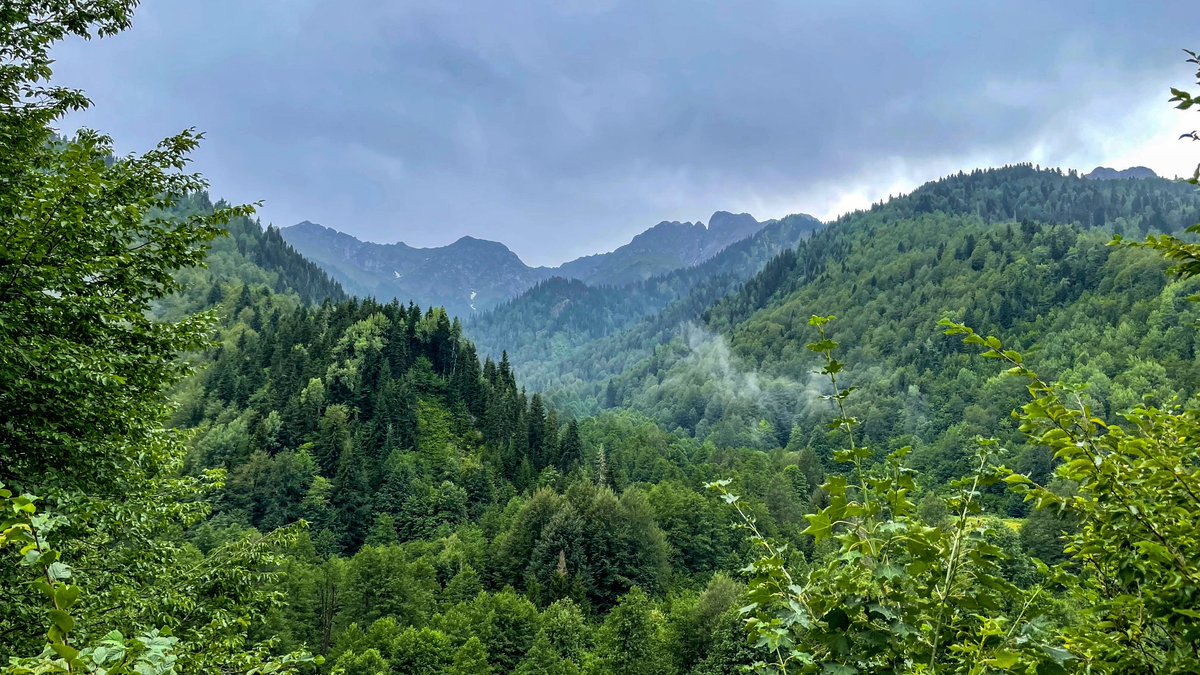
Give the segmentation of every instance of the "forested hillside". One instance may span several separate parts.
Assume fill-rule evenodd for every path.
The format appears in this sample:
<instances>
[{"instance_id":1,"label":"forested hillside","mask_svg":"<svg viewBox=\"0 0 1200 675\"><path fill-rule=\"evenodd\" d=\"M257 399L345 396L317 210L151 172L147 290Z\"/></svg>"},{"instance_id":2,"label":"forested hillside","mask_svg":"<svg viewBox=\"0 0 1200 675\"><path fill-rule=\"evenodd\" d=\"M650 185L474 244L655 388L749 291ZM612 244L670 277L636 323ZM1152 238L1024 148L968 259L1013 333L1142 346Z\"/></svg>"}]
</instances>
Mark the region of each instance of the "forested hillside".
<instances>
[{"instance_id":1,"label":"forested hillside","mask_svg":"<svg viewBox=\"0 0 1200 675\"><path fill-rule=\"evenodd\" d=\"M1189 185L1161 180L1097 181L1021 166L950 177L868 211L845 216L796 249L772 261L758 276L705 312L703 321L614 382L607 404L626 404L650 413L667 426L726 444L769 446L793 444L792 427L808 430L798 444L821 446L819 387L811 383L814 357L802 348L808 317L815 313L843 316L833 329L835 338L847 345L852 369L845 374L869 408L894 411L864 430L874 442L930 444L947 449L999 423L1016 402L1020 389L977 391L986 368L937 337L936 322L944 316L1009 336L1048 372L1067 380L1093 384L1091 395L1108 410L1133 404L1125 387L1137 377L1139 397L1152 381L1187 398L1197 384L1188 325L1193 319L1186 286L1167 285L1162 263L1152 254L1106 246L1114 232L1140 236L1150 232L1178 231L1200 217L1200 200ZM931 462L945 478L962 469L937 450ZM1082 349L1096 357L1067 356Z\"/></svg>"},{"instance_id":2,"label":"forested hillside","mask_svg":"<svg viewBox=\"0 0 1200 675\"><path fill-rule=\"evenodd\" d=\"M618 644L605 645L599 620L635 587L658 597L673 589L679 621L698 621L697 612L707 612L706 625L674 638L704 645L718 639L716 620L736 599L737 584L722 576L704 588L710 574L743 564L749 551L732 530L730 516L702 497L701 484L711 475L737 473L748 495L763 501L763 528L794 539L802 527L801 506L824 475L815 459L781 473L797 459L772 458L755 451L711 448L664 434L637 416L615 415L581 422L562 420L540 400L518 389L508 362L481 361L444 311L360 301L282 312L265 297L254 304L226 308L234 321L212 363L182 396L175 422L200 429L186 463L194 471L223 467L229 476L211 520L192 535L204 551L236 539L249 527L267 531L304 518L310 525L308 540L289 563L297 585L287 591L300 608L271 618L271 630L295 644L315 645L347 667L380 653L396 672L408 672L413 660L428 659L428 673L451 667L454 650L474 635L483 642L468 648L503 673L517 667L543 631L563 652L542 653L536 658L599 665L626 658ZM660 658L702 661L707 652L675 645ZM369 582L379 567L388 570L384 587ZM493 613L514 613L500 627ZM635 612L652 611L640 595ZM720 640L741 642L727 631Z\"/></svg>"},{"instance_id":3,"label":"forested hillside","mask_svg":"<svg viewBox=\"0 0 1200 675\"><path fill-rule=\"evenodd\" d=\"M763 446L790 441L790 430L806 405L802 395L811 367L795 339L810 310L836 312L865 303L906 323L897 341L924 342L937 319L949 312L997 328L1075 303L1112 251L1104 246L1114 233L1137 237L1156 232L1177 232L1198 217L1197 199L1187 185L1156 178L1126 181L1095 181L1069 173L1018 166L947 177L867 211L848 214L813 235L805 216L787 217L703 265L618 290L593 289L559 280L547 282L495 310L472 319L465 327L487 354L505 350L528 386L544 391L559 406L581 416L624 404L652 415L668 426L707 437L717 420L725 420L724 442ZM1080 269L1074 234L1043 235L1061 225L1086 238L1092 269ZM741 325L773 302L788 305L784 316ZM1059 289L1051 294L1023 271L1026 265ZM764 419L773 427L770 441L751 431ZM1010 294L1012 284L1026 284L1028 297ZM774 357L785 352L792 361L776 368ZM751 355L741 343L767 342ZM787 303L779 298L800 292L797 302ZM895 386L872 379L882 392ZM688 359L668 376L671 364ZM877 315L862 312L856 322Z\"/></svg>"},{"instance_id":4,"label":"forested hillside","mask_svg":"<svg viewBox=\"0 0 1200 675\"><path fill-rule=\"evenodd\" d=\"M293 301L305 304L319 304L327 300L336 302L346 300L348 295L321 267L302 256L282 238L278 229L270 226L263 228L258 221L245 216L238 216L224 225L225 233L211 243L203 266L183 270L176 274L181 290L155 304L160 315L176 318L214 306L228 295L264 289L281 296L291 296ZM206 192L179 197L167 212L171 218L184 218L213 213L214 207ZM215 208L219 210L227 205L220 202Z\"/></svg>"},{"instance_id":5,"label":"forested hillside","mask_svg":"<svg viewBox=\"0 0 1200 675\"><path fill-rule=\"evenodd\" d=\"M600 380L623 371L654 350L655 346L670 339L684 321L690 320L759 271L773 257L798 245L822 227L819 221L801 213L768 223L753 236L735 243L701 264L620 287L606 286L594 287L575 281L552 278L499 307L470 319L466 328L486 355L506 352L523 382L536 389L552 392L566 405L585 394Z\"/></svg>"},{"instance_id":6,"label":"forested hillside","mask_svg":"<svg viewBox=\"0 0 1200 675\"><path fill-rule=\"evenodd\" d=\"M63 138L55 127L89 102L78 91L47 84L57 40L115 34L129 28L136 1L26 2L0 14L0 490L0 674L324 673L334 675L858 673L1074 675L1200 673L1200 371L1195 338L1200 269L1200 180L1092 180L1024 165L954 175L820 228L805 215L780 220L698 266L617 289L549 281L472 326L491 342L483 355L445 308L352 298L243 206L210 203L204 177L185 170L200 135L185 130L144 153L117 157L112 139L87 129ZM531 380L559 389L551 397L528 385L500 343L509 338ZM1200 96L1173 89L1179 108L1200 107Z\"/></svg>"}]
</instances>

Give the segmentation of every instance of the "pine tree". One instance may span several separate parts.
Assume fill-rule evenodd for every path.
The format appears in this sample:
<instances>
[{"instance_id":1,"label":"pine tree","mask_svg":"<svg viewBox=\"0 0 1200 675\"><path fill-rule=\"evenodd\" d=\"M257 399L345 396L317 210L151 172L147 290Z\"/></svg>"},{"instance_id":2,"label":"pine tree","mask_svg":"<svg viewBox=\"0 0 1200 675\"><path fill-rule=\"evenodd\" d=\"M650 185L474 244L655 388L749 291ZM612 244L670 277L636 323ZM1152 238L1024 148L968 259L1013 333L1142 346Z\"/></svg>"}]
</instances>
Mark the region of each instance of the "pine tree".
<instances>
[{"instance_id":1,"label":"pine tree","mask_svg":"<svg viewBox=\"0 0 1200 675\"><path fill-rule=\"evenodd\" d=\"M597 451L597 455L595 465L595 472L594 481L596 485L601 486L609 485L609 476L606 455L604 446L601 444Z\"/></svg>"},{"instance_id":2,"label":"pine tree","mask_svg":"<svg viewBox=\"0 0 1200 675\"><path fill-rule=\"evenodd\" d=\"M390 513L377 513L375 517L374 523L368 532L364 541L364 545L383 546L395 545L399 543L397 535L396 524L395 518Z\"/></svg>"},{"instance_id":3,"label":"pine tree","mask_svg":"<svg viewBox=\"0 0 1200 675\"><path fill-rule=\"evenodd\" d=\"M479 576L471 565L464 565L446 585L442 593L442 602L444 606L450 607L462 602L466 602L476 597L483 589Z\"/></svg>"},{"instance_id":4,"label":"pine tree","mask_svg":"<svg viewBox=\"0 0 1200 675\"><path fill-rule=\"evenodd\" d=\"M377 649L371 648L360 653L349 651L344 653L337 661L334 667L335 672L345 675L389 675L393 670Z\"/></svg>"},{"instance_id":5,"label":"pine tree","mask_svg":"<svg viewBox=\"0 0 1200 675\"><path fill-rule=\"evenodd\" d=\"M371 520L368 500L369 486L366 477L366 465L351 444L347 444L338 463L338 470L333 481L333 490L337 528L346 550L355 551L364 541Z\"/></svg>"},{"instance_id":6,"label":"pine tree","mask_svg":"<svg viewBox=\"0 0 1200 675\"><path fill-rule=\"evenodd\" d=\"M561 444L559 467L563 472L568 472L573 468L582 464L583 460L583 448L579 433L578 423L573 419L568 423Z\"/></svg>"},{"instance_id":7,"label":"pine tree","mask_svg":"<svg viewBox=\"0 0 1200 675\"><path fill-rule=\"evenodd\" d=\"M565 659L581 664L585 653L589 648L591 640L590 627L578 602L571 599L560 599L553 603L543 611L539 621L540 631L549 641L556 653Z\"/></svg>"},{"instance_id":8,"label":"pine tree","mask_svg":"<svg viewBox=\"0 0 1200 675\"><path fill-rule=\"evenodd\" d=\"M546 417L540 394L535 393L530 400L530 407L526 418L528 451L534 473L538 472L547 465L546 450Z\"/></svg>"}]
</instances>

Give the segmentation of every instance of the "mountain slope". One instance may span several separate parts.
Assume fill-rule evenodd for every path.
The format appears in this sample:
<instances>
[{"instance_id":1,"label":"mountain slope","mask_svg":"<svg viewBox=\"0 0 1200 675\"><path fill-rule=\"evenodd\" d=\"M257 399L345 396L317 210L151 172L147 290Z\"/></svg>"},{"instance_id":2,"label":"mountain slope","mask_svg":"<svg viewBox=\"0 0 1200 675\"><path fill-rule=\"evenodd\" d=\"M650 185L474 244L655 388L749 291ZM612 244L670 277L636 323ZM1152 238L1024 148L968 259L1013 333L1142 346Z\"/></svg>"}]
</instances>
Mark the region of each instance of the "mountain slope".
<instances>
[{"instance_id":1,"label":"mountain slope","mask_svg":"<svg viewBox=\"0 0 1200 675\"><path fill-rule=\"evenodd\" d=\"M187 470L224 469L228 477L212 502L213 516L188 532L189 542L206 552L301 519L309 524L287 552L286 577L267 578L279 600L261 621L282 644L308 645L341 671L374 654L370 672L394 672L378 654L386 654L396 672L526 672L517 666L538 656L534 638L566 612L568 629L578 637L577 659L596 662L588 646L627 596L699 605L715 617L735 610L741 589L728 578L753 552L732 524L733 514L703 495L703 481L736 473L746 486L742 499L759 513L759 528L796 546L811 485L821 482L815 467L749 450L711 448L661 431L639 415L622 414L569 422L517 384L507 362L478 361L475 350L443 310L355 299L313 307L283 308L272 294L256 294L227 314L227 338L178 396L177 424L194 430ZM735 648L745 642L738 622L694 621L695 610L672 619L690 642L661 649L708 665L698 672L734 672L751 657ZM478 647L484 655L466 670L415 668L405 652L438 650L422 662L448 665L456 647L450 640ZM691 644L697 636L731 645L717 649Z\"/></svg>"},{"instance_id":2,"label":"mountain slope","mask_svg":"<svg viewBox=\"0 0 1200 675\"><path fill-rule=\"evenodd\" d=\"M355 295L385 299L418 300L423 304L442 305L453 315L468 315L478 307L488 307L515 295L547 276L545 271L529 267L502 244L466 237L447 246L434 248L416 248L400 243L386 245L361 241L349 235L307 221L281 230L283 237L305 255L327 269Z\"/></svg>"},{"instance_id":3,"label":"mountain slope","mask_svg":"<svg viewBox=\"0 0 1200 675\"><path fill-rule=\"evenodd\" d=\"M949 177L880 206L840 218L799 249L780 256L740 289L707 311L703 321L615 379L609 399L653 415L663 425L724 445L811 447L820 454L831 447L823 423L829 416L828 403L816 397L827 392L810 376L819 363L802 345L814 338L806 323L811 315L837 315L830 337L843 345L844 384L857 387L855 414L871 412L862 430L865 441L878 446L918 445L917 464L939 481L963 469L963 445L976 434L1008 433L1014 445L1021 442L1004 420L1020 398L1020 384L995 377L995 371L940 335L935 323L944 316L1005 337L1046 375L1091 386L1089 400L1098 411L1113 413L1137 404L1128 393L1135 390L1186 396L1200 390L1200 369L1193 335L1183 328L1200 318L1200 312L1181 300L1196 286L1167 283L1160 259L1152 253L1106 246L1114 230L1133 236L1155 231L1176 231L1200 220L1200 196L1189 185L1163 180L1097 181L1021 166ZM1024 468L1046 470L1046 457L1023 457Z\"/></svg>"},{"instance_id":4,"label":"mountain slope","mask_svg":"<svg viewBox=\"0 0 1200 675\"><path fill-rule=\"evenodd\" d=\"M551 276L579 279L590 285L624 285L704 262L731 245L759 232L764 226L749 215L718 212L711 217L707 226L701 223L662 222L612 252L583 257L556 268L530 268L503 244L465 237L445 247L415 248L402 243L377 245L307 221L280 231L287 241L338 278L351 294L444 306L453 315L467 316L490 308L516 296Z\"/></svg>"},{"instance_id":5,"label":"mountain slope","mask_svg":"<svg viewBox=\"0 0 1200 675\"><path fill-rule=\"evenodd\" d=\"M624 285L678 269L697 265L709 259L732 244L755 234L764 226L748 214L733 214L719 210L711 216L707 226L699 222L692 223L673 221L665 221L636 236L627 244L611 252L584 257L565 263L554 271L559 276L578 279L592 285Z\"/></svg>"},{"instance_id":6,"label":"mountain slope","mask_svg":"<svg viewBox=\"0 0 1200 675\"><path fill-rule=\"evenodd\" d=\"M212 242L204 267L180 270L177 274L183 290L156 303L155 312L161 317L177 318L215 306L228 292L241 292L241 287L265 289L284 297L290 296L302 304L315 305L327 301L339 302L348 298L346 292L325 270L298 252L284 240L277 228L271 227L264 228L257 222L248 218L235 218L225 225L227 236L219 237ZM172 211L174 215L185 216L191 213L211 212L214 206L206 193L179 198Z\"/></svg>"},{"instance_id":7,"label":"mountain slope","mask_svg":"<svg viewBox=\"0 0 1200 675\"><path fill-rule=\"evenodd\" d=\"M809 215L800 214L765 223L757 233L728 247L702 263L617 288L589 286L577 280L551 279L493 310L472 318L465 327L483 353L498 356L501 350L508 350L509 359L527 385L539 390L558 390L600 380L624 368L593 358L598 352L609 351L618 354L626 366L647 354L645 350L666 339L680 322L693 317L758 271L769 259L803 242L823 225ZM599 343L614 345L619 342L622 347L600 348Z\"/></svg>"}]
</instances>

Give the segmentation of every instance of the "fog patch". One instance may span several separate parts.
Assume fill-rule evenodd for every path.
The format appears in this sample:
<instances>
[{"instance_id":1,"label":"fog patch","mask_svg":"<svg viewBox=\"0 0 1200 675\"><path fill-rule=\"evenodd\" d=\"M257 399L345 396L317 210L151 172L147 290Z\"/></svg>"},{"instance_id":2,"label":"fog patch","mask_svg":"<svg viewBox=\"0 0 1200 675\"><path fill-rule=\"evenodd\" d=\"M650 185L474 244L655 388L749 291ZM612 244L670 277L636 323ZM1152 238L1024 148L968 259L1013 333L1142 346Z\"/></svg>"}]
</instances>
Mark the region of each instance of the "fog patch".
<instances>
[{"instance_id":1,"label":"fog patch","mask_svg":"<svg viewBox=\"0 0 1200 675\"><path fill-rule=\"evenodd\" d=\"M711 437L720 444L770 448L785 444L793 426L801 419L830 409L830 403L821 397L831 392L828 380L815 372L801 378L764 373L750 366L733 351L726 337L693 323L682 326L677 344L681 350L681 357L645 384L640 395L646 397L638 403L657 412L660 419L669 426L681 428L703 438Z\"/></svg>"}]
</instances>

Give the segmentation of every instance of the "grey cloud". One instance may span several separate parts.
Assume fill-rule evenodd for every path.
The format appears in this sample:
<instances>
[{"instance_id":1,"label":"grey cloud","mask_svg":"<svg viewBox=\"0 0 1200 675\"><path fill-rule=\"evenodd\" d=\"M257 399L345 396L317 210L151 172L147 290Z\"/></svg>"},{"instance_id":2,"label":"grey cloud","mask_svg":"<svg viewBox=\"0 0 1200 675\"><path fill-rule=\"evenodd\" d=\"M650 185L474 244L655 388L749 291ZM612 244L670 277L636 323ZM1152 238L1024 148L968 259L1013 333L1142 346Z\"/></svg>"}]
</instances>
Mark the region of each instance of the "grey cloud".
<instances>
[{"instance_id":1,"label":"grey cloud","mask_svg":"<svg viewBox=\"0 0 1200 675\"><path fill-rule=\"evenodd\" d=\"M284 226L306 218L374 240L437 246L465 234L504 241L530 263L549 263L616 246L660 219L696 220L754 197L777 201L820 184L869 181L882 160L990 157L1020 161L1037 145L1069 157L1085 129L1112 123L1116 114L1078 120L1070 111L1120 110L1180 74L1179 48L1189 45L1189 3L1046 2L654 2L383 3L209 0L145 3L131 33L97 43L67 45L58 53L61 80L88 89L98 107L73 121L109 131L128 149L146 148L158 137L192 124L209 132L196 166L212 179L215 193L240 200L265 200L264 218Z\"/></svg>"}]
</instances>

